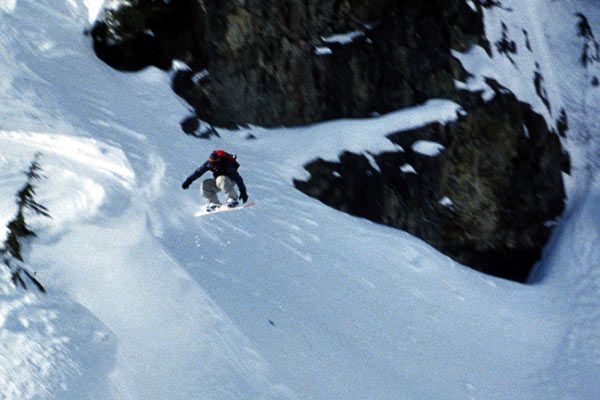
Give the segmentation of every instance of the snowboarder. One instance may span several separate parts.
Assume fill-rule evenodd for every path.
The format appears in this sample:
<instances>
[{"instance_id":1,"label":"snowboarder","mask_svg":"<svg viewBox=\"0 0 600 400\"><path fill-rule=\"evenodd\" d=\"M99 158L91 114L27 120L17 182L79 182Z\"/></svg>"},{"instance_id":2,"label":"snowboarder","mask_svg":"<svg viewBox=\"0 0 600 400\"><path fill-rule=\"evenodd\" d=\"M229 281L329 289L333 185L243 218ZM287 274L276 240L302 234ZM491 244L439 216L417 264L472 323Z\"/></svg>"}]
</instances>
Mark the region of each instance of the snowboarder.
<instances>
[{"instance_id":1,"label":"snowboarder","mask_svg":"<svg viewBox=\"0 0 600 400\"><path fill-rule=\"evenodd\" d=\"M183 190L188 189L190 185L208 171L213 172L213 178L204 180L201 186L201 194L208 200L207 210L216 210L221 204L217 195L220 191L224 192L227 199L227 206L231 208L235 207L239 204L238 200L238 196L235 190L234 183L238 186L240 193L239 197L245 204L248 199L245 185L241 176L238 172L239 165L235 157L222 150L215 150L210 155L207 161L194 171L182 184Z\"/></svg>"}]
</instances>

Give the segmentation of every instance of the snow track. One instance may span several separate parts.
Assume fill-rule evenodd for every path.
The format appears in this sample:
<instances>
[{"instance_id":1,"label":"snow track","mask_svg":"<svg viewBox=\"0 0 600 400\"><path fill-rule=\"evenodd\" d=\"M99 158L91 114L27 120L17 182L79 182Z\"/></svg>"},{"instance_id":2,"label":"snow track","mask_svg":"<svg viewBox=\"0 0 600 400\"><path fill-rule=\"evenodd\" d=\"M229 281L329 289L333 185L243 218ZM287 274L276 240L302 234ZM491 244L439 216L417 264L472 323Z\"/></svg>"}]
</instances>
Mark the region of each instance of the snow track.
<instances>
[{"instance_id":1,"label":"snow track","mask_svg":"<svg viewBox=\"0 0 600 400\"><path fill-rule=\"evenodd\" d=\"M565 106L572 121L566 144L573 155L574 175L569 181L570 204L529 287L481 275L457 264L410 235L335 211L293 189L292 179L304 176L303 164L317 157L335 161L344 149L368 155L398 149L385 134L437 121L453 121L462 110L456 103L435 98L420 106L371 119L334 121L301 128L220 130L221 138L203 142L183 135L177 124L189 110L171 93L167 74L151 68L136 74L117 73L96 59L82 30L96 9L92 0L0 0L0 102L11 106L0 108L0 233L14 213L14 194L23 182L22 172L36 152L42 152L41 164L47 178L39 183L38 200L49 208L54 219L31 218L38 236L27 259L49 291L46 297L20 292L0 280L0 399L117 399L121 400L262 399L597 399L600 391L593 378L600 373L600 326L598 224L600 190L590 177L597 176L598 139L582 133L599 129L591 116L598 103L597 91L582 91L585 72L577 68L578 40L569 19L580 5L598 24L599 10L591 1L502 1L514 11L486 10L490 40L501 34L503 21L518 38L521 52L512 62L498 53L492 59L476 51L458 56L475 77L464 84L475 89L489 73L554 123L559 106ZM197 190L181 191L180 184L215 147L237 153L250 196L258 205L240 212L193 218L201 200ZM544 75L552 113L536 95L532 77L538 68ZM521 30L526 24L533 52L525 49ZM536 20L536 14L553 23L552 35Z\"/></svg>"},{"instance_id":2,"label":"snow track","mask_svg":"<svg viewBox=\"0 0 600 400\"><path fill-rule=\"evenodd\" d=\"M0 13L0 48L5 56L0 66L0 101L11 106L0 109L1 186L3 195L0 199L2 234L7 221L14 215L14 194L24 181L23 172L35 153L42 153L41 164L47 179L40 181L37 200L48 207L53 219L30 218L39 237L27 259L52 296L60 296L57 324L81 329L81 334L68 331L58 338L81 348L65 345L52 352L34 344L55 338L49 332L36 340L33 325L14 340L30 341L32 350L19 355L15 350L0 352L9 362L0 365L0 381L14 384L0 387L0 398L121 399L179 399L286 398L286 388L268 384L268 368L233 323L190 277L177 265L155 239L163 230L165 217L151 207L151 202L164 194L166 167L163 156L176 153L186 144L169 141L169 134L178 133L177 121L186 111L170 93L168 77L155 69L134 75L119 74L96 59L83 32L87 12L81 1L22 1L6 6ZM84 336L86 323L110 338L109 346L98 345ZM75 302L86 306L67 323L62 316ZM36 307L30 305L21 313L35 315ZM44 364L47 374L34 372ZM29 380L41 382L27 390ZM1 330L8 336L8 326L2 325ZM10 300L3 295L0 307ZM55 326L47 319L48 328Z\"/></svg>"},{"instance_id":3,"label":"snow track","mask_svg":"<svg viewBox=\"0 0 600 400\"><path fill-rule=\"evenodd\" d=\"M562 336L555 349L555 358L548 370L548 386L553 388L551 392L552 398L569 399L593 399L600 396L600 386L596 378L600 373L600 273L598 267L600 260L600 187L599 174L600 124L596 116L600 110L600 89L591 85L592 78L600 74L600 65L593 63L584 68L580 62L583 38L578 37L576 13L583 13L588 19L596 34L600 25L600 11L594 1L572 0L550 5L548 1L506 2L513 8L525 7L527 12L537 48L541 49L544 68L553 83L551 91L560 94L569 119L569 130L563 142L572 157L572 177L566 177L568 197L567 209L541 261L532 277L532 283L542 286L550 303L554 303L565 319ZM536 22L535 15L545 24Z\"/></svg>"},{"instance_id":4,"label":"snow track","mask_svg":"<svg viewBox=\"0 0 600 400\"><path fill-rule=\"evenodd\" d=\"M600 371L600 270L597 265L600 260L600 249L597 244L600 240L600 232L597 227L600 220L600 183L597 179L579 200L579 205L565 217L552 242L552 246L547 252L535 277L536 284L545 283L548 301L556 304L561 308L565 318L564 331L556 349L556 355L550 373L556 383L557 398L580 399L594 398L600 391L600 386L595 378Z\"/></svg>"}]
</instances>

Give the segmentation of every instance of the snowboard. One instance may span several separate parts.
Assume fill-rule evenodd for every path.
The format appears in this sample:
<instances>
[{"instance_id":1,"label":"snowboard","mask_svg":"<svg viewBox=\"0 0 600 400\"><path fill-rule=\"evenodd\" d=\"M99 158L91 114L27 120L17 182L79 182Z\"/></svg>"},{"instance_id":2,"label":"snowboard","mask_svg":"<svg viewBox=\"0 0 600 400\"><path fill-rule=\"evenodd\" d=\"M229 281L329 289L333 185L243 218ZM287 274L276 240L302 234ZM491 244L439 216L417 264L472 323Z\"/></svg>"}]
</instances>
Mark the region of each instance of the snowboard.
<instances>
[{"instance_id":1,"label":"snowboard","mask_svg":"<svg viewBox=\"0 0 600 400\"><path fill-rule=\"evenodd\" d=\"M229 208L227 205L222 205L210 211L209 211L204 207L199 210L195 213L195 216L198 217L215 214L223 212L237 211L254 206L256 204L253 200L244 204Z\"/></svg>"}]
</instances>

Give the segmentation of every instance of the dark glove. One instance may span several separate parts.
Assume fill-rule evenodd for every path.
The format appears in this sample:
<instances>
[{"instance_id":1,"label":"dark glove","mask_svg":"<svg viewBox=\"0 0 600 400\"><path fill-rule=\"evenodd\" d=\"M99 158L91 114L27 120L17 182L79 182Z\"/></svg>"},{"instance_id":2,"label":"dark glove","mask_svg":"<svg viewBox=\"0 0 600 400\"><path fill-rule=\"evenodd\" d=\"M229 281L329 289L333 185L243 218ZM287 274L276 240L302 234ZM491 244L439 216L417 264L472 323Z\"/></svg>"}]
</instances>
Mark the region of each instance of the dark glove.
<instances>
[{"instance_id":1,"label":"dark glove","mask_svg":"<svg viewBox=\"0 0 600 400\"><path fill-rule=\"evenodd\" d=\"M181 184L182 189L187 190L189 188L190 184L188 181L184 181L186 182L183 182L182 186Z\"/></svg>"},{"instance_id":2,"label":"dark glove","mask_svg":"<svg viewBox=\"0 0 600 400\"><path fill-rule=\"evenodd\" d=\"M248 199L248 196L246 192L243 192L242 194L241 192L239 198L244 202L242 203L246 203Z\"/></svg>"}]
</instances>

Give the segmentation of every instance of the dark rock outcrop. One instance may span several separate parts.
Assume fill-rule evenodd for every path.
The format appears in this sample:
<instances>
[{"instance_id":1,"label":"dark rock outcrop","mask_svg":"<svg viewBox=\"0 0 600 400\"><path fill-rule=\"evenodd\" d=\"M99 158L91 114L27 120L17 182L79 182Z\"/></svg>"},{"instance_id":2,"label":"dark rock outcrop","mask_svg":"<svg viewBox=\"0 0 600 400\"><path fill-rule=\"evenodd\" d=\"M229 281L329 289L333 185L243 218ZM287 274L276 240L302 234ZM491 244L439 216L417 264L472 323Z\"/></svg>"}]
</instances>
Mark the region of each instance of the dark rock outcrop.
<instances>
[{"instance_id":1,"label":"dark rock outcrop","mask_svg":"<svg viewBox=\"0 0 600 400\"><path fill-rule=\"evenodd\" d=\"M373 167L364 155L344 153L338 162L315 161L305 167L311 174L309 181L295 181L297 188L331 206L368 219L405 230L421 238L459 262L489 274L523 282L540 253L551 232L552 221L562 213L564 196L561 167L567 157L562 151L558 136L549 130L543 118L531 110L530 106L520 102L511 93L501 90L490 103L474 104L466 116L445 126L435 124L416 130L391 134L388 139L403 147L404 151L379 154L374 157L378 170ZM433 157L415 152L412 147L419 140L432 141L443 145L446 149L438 156Z\"/></svg>"},{"instance_id":2,"label":"dark rock outcrop","mask_svg":"<svg viewBox=\"0 0 600 400\"><path fill-rule=\"evenodd\" d=\"M152 65L169 70L173 59L183 60L191 69L174 73L172 89L189 103L196 114L182 121L181 127L187 134L210 138L211 131L200 132L200 120L219 126L232 127L249 123L266 126L306 124L334 118L363 117L419 104L430 98L454 99L468 114L448 126L432 125L414 131L391 134L388 139L402 146L406 151L374 155L378 168L374 168L364 155L343 153L339 162L314 161L305 167L312 174L308 181L295 181L296 187L332 207L413 233L460 262L490 274L524 282L551 231L551 221L562 213L564 196L561 169L568 168L568 159L562 151L558 135L553 134L542 117L497 83L489 79L487 83L497 94L487 104L476 94L456 90L455 80L465 81L467 75L450 50L465 51L475 44L490 48L484 34L481 7L500 7L497 1L476 2L475 11L463 0L290 0L285 2L258 0L134 0L132 5L108 14L91 31L97 55L115 68L133 70ZM418 140L432 140L446 147L442 154L434 158L413 151L412 146ZM509 57L516 51L505 27L504 40L495 44ZM539 67L534 78L538 95L546 95ZM568 128L565 113L558 128L563 136Z\"/></svg>"},{"instance_id":3,"label":"dark rock outcrop","mask_svg":"<svg viewBox=\"0 0 600 400\"><path fill-rule=\"evenodd\" d=\"M171 68L173 59L192 58L188 55L193 51L193 28L199 4L197 0L171 0L167 2L160 0L133 0L123 4L120 8L107 11L104 16L95 23L91 31L95 53L101 59L114 68L126 71L136 71L149 66L154 66L166 70Z\"/></svg>"},{"instance_id":4,"label":"dark rock outcrop","mask_svg":"<svg viewBox=\"0 0 600 400\"><path fill-rule=\"evenodd\" d=\"M195 71L206 70L209 75L183 96L195 109L200 118L212 124L230 127L248 123L266 126L305 124L334 118L366 116L374 112L382 113L423 102L432 97L450 97L454 91L454 79L463 77L463 70L450 53L450 49L465 50L474 43L489 46L484 40L481 14L473 11L464 0L370 0L292 0L284 2L257 0L174 0L169 3L147 0L136 0L137 7L124 7L124 11L111 13L94 27L93 37L97 54L116 69L135 69L148 64L168 69L173 58L183 59ZM181 18L174 26L159 19L162 14L168 19ZM133 13L136 22L123 24ZM335 36L350 32L347 36Z\"/></svg>"}]
</instances>

